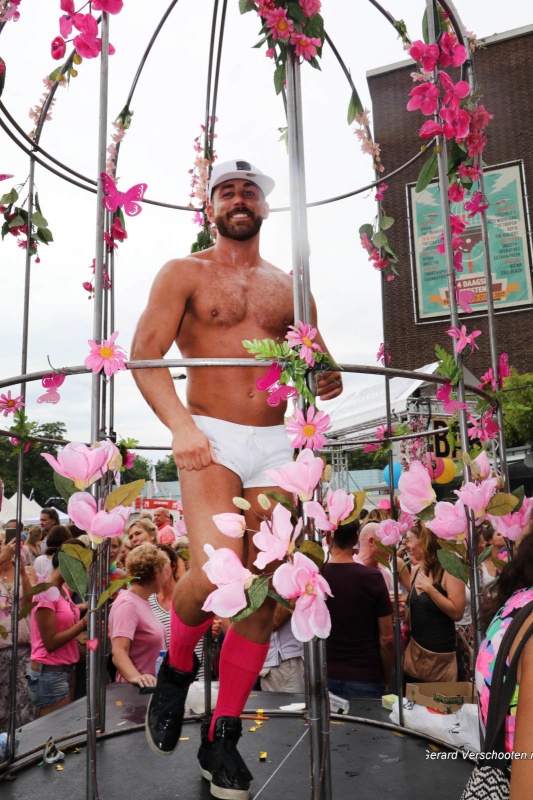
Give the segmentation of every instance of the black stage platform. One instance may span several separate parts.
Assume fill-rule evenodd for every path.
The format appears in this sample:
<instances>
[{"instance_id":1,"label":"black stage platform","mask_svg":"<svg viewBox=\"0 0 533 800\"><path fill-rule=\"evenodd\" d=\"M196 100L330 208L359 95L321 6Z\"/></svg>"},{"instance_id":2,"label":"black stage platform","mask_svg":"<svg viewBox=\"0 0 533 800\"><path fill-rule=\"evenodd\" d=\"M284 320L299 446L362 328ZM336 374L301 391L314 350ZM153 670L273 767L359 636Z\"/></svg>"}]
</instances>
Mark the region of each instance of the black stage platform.
<instances>
[{"instance_id":1,"label":"black stage platform","mask_svg":"<svg viewBox=\"0 0 533 800\"><path fill-rule=\"evenodd\" d=\"M428 754L440 749L424 739L379 726L389 722L389 712L382 709L380 701L362 700L350 703L350 717L333 717L331 723L331 755L333 800L380 800L387 797L396 800L457 800L473 768L459 753L458 759L429 759ZM178 750L171 757L158 757L149 750L144 735L144 715L147 699L132 686L113 684L107 690L106 729L97 746L99 793L102 800L209 800L209 783L200 777L196 759L200 730L200 719L185 722ZM18 757L8 781L2 773L0 784L0 800L86 800L86 751L84 745L77 753L71 744L82 739L85 725L85 701L81 700L21 728ZM259 727L252 719L243 721L243 735L239 749L254 776L251 796L263 800L306 800L310 797L308 727L304 716L272 716ZM249 697L246 713L272 709L279 713L279 706L304 699L299 695L256 692ZM59 748L68 751L59 768L42 763L42 743L52 735ZM266 752L266 761L259 760L261 752ZM376 720L374 725L357 718Z\"/></svg>"}]
</instances>

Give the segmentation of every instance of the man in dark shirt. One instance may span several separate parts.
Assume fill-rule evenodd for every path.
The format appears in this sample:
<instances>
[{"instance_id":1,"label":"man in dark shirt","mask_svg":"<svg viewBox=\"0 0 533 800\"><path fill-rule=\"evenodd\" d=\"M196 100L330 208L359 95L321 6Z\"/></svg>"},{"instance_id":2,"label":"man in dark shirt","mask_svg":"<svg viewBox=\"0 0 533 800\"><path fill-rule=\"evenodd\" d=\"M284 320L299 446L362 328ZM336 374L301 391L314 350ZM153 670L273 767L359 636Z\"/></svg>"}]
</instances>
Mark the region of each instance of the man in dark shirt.
<instances>
[{"instance_id":1,"label":"man in dark shirt","mask_svg":"<svg viewBox=\"0 0 533 800\"><path fill-rule=\"evenodd\" d=\"M393 633L392 608L388 591L381 573L377 570L354 562L353 550L357 537L357 523L350 523L335 530L330 553L330 559L323 569L323 575L330 585L333 596L326 599L332 622L331 634L326 643L327 654L328 686L332 692L343 697L379 697L384 695L389 678L393 654Z\"/></svg>"}]
</instances>

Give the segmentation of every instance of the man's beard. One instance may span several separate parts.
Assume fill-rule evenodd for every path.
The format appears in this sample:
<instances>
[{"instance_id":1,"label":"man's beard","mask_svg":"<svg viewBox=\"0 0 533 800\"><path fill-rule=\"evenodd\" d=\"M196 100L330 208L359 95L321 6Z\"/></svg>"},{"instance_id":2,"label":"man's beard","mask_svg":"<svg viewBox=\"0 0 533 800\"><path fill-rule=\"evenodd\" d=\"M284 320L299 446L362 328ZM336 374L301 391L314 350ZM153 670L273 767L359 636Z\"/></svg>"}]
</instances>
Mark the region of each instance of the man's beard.
<instances>
[{"instance_id":1,"label":"man's beard","mask_svg":"<svg viewBox=\"0 0 533 800\"><path fill-rule=\"evenodd\" d=\"M220 215L215 218L215 224L220 235L230 239L244 241L254 237L259 231L262 225L263 218L256 215L248 209L237 209L224 216ZM240 220L234 221L233 216L239 213L246 213L249 217L245 220Z\"/></svg>"}]
</instances>

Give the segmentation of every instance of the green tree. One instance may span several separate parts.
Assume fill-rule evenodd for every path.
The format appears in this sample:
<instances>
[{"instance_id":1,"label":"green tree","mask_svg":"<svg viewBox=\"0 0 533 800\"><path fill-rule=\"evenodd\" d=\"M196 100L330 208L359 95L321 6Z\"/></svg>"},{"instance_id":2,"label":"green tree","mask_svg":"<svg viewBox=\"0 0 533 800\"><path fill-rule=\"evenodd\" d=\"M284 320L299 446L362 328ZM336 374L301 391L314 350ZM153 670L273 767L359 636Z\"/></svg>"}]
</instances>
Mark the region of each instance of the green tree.
<instances>
[{"instance_id":1,"label":"green tree","mask_svg":"<svg viewBox=\"0 0 533 800\"><path fill-rule=\"evenodd\" d=\"M510 376L504 380L503 396L504 412L503 417L506 445L510 447L523 445L533 438L533 373L526 373L520 374L512 367Z\"/></svg>"},{"instance_id":2,"label":"green tree","mask_svg":"<svg viewBox=\"0 0 533 800\"><path fill-rule=\"evenodd\" d=\"M139 479L150 480L151 469L152 467L152 462L145 457L137 455L132 467L124 471L121 477L122 483L129 483Z\"/></svg>"},{"instance_id":3,"label":"green tree","mask_svg":"<svg viewBox=\"0 0 533 800\"><path fill-rule=\"evenodd\" d=\"M155 465L157 480L162 482L171 481L178 481L177 469L172 454L170 454L163 459L158 460Z\"/></svg>"},{"instance_id":4,"label":"green tree","mask_svg":"<svg viewBox=\"0 0 533 800\"><path fill-rule=\"evenodd\" d=\"M388 455L381 453L376 457L374 452L366 453L361 449L348 452L348 466L349 470L353 470L384 469L388 462Z\"/></svg>"},{"instance_id":5,"label":"green tree","mask_svg":"<svg viewBox=\"0 0 533 800\"><path fill-rule=\"evenodd\" d=\"M52 497L54 505L64 510L64 503L58 499L58 493L54 483L54 473L52 469L41 455L43 453L49 453L56 456L59 445L48 443L39 443L39 448L32 448L24 455L23 466L23 493L29 497L33 489L33 497L41 506ZM4 492L7 497L11 497L17 490L18 468L18 456L14 454L12 445L7 437L0 437L0 475L4 482ZM44 438L57 439L66 439L67 429L63 422L40 423L36 429L36 435Z\"/></svg>"}]
</instances>

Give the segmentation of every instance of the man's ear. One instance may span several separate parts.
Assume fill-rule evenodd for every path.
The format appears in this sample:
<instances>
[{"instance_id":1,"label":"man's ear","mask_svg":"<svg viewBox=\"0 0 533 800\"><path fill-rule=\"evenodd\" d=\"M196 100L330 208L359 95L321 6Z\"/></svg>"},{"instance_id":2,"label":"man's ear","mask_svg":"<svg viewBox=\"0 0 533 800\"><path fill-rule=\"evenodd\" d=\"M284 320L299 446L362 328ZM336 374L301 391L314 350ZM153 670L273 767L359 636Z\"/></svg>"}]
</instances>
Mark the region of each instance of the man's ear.
<instances>
[{"instance_id":1,"label":"man's ear","mask_svg":"<svg viewBox=\"0 0 533 800\"><path fill-rule=\"evenodd\" d=\"M211 202L207 202L206 207L206 214L208 219L210 223L214 224L214 210L213 206Z\"/></svg>"},{"instance_id":2,"label":"man's ear","mask_svg":"<svg viewBox=\"0 0 533 800\"><path fill-rule=\"evenodd\" d=\"M270 208L268 203L266 200L264 201L263 202L263 219L267 220L269 216Z\"/></svg>"}]
</instances>

